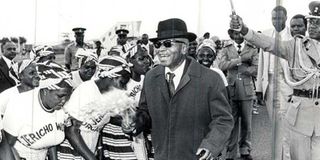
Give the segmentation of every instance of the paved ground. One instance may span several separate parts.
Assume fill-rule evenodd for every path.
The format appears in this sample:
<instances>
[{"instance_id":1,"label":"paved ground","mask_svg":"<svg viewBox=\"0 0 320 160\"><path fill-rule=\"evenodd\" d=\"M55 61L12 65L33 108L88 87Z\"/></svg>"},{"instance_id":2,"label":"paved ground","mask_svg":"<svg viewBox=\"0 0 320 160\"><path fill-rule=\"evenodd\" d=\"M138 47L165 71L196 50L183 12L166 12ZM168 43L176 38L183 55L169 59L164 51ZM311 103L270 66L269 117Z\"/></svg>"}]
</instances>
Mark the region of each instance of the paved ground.
<instances>
[{"instance_id":1,"label":"paved ground","mask_svg":"<svg viewBox=\"0 0 320 160\"><path fill-rule=\"evenodd\" d=\"M252 152L253 158L255 160L271 160L271 124L269 118L267 114L267 111L265 106L261 106L258 108L259 114L260 115L253 115L253 122L252 126L253 130L252 136L253 140L252 142L253 148Z\"/></svg>"}]
</instances>

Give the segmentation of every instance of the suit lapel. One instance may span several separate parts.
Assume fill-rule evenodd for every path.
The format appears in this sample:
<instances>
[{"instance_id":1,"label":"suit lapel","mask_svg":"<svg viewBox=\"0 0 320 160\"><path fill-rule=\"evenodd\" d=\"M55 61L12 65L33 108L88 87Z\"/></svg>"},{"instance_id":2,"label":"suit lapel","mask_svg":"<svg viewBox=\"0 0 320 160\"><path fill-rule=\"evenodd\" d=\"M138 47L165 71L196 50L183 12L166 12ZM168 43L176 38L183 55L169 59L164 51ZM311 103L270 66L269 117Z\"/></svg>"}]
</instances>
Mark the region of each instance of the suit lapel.
<instances>
[{"instance_id":1,"label":"suit lapel","mask_svg":"<svg viewBox=\"0 0 320 160\"><path fill-rule=\"evenodd\" d=\"M10 83L13 85L14 85L16 84L14 80L9 76L9 69L7 65L1 56L0 61L0 70L8 81Z\"/></svg>"},{"instance_id":2,"label":"suit lapel","mask_svg":"<svg viewBox=\"0 0 320 160\"><path fill-rule=\"evenodd\" d=\"M186 60L186 62L183 75L173 96L172 97L172 98L180 91L189 83L191 79L190 76L192 76L199 77L200 75L200 64L198 65L195 64L197 63L196 61L192 59L187 57Z\"/></svg>"},{"instance_id":3,"label":"suit lapel","mask_svg":"<svg viewBox=\"0 0 320 160\"><path fill-rule=\"evenodd\" d=\"M160 91L167 104L169 103L170 99L167 83L167 81L166 81L164 73L165 73L165 70L163 66L159 66L156 68L154 69L157 69L155 76L156 80L155 84Z\"/></svg>"}]
</instances>

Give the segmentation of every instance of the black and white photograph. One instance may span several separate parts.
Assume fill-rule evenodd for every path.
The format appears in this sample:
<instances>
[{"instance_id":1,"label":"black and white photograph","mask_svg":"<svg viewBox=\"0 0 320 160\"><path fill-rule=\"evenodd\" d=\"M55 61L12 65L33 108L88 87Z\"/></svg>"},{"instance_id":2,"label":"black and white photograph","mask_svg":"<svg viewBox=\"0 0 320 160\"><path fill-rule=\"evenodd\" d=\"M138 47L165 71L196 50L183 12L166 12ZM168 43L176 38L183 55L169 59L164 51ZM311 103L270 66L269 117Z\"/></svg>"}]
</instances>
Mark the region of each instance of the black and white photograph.
<instances>
[{"instance_id":1,"label":"black and white photograph","mask_svg":"<svg viewBox=\"0 0 320 160\"><path fill-rule=\"evenodd\" d=\"M2 0L0 9L0 160L320 160L320 0L121 0Z\"/></svg>"}]
</instances>

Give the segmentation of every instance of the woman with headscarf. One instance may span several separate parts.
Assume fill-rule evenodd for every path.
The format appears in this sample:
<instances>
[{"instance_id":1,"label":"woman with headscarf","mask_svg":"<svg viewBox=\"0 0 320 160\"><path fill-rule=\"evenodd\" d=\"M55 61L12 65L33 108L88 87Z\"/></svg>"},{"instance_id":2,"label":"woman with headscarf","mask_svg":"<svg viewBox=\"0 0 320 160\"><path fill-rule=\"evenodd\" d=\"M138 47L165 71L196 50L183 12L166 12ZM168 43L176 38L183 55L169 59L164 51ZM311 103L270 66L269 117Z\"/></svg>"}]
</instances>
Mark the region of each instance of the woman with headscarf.
<instances>
[{"instance_id":1,"label":"woman with headscarf","mask_svg":"<svg viewBox=\"0 0 320 160\"><path fill-rule=\"evenodd\" d=\"M218 73L221 77L226 87L228 84L226 78L224 74L214 63L214 60L215 62L217 56L217 52L215 48L216 45L215 44L212 40L208 39L204 39L202 43L198 46L197 51L197 61L204 66Z\"/></svg>"},{"instance_id":2,"label":"woman with headscarf","mask_svg":"<svg viewBox=\"0 0 320 160\"><path fill-rule=\"evenodd\" d=\"M123 132L121 125L123 121L121 116L117 115L118 116L111 117L110 122L106 124L101 132L102 138L102 151L104 157L111 160L120 159L142 159L144 160L148 158L150 152L147 151L145 135L141 134L137 137L131 137ZM139 45L137 45L128 52L128 56L127 61L132 64L131 69L131 77L127 85L127 91L129 95L135 102L137 105L140 98L140 94L145 74L150 69L152 60L147 51ZM131 108L125 111L129 114L134 114L135 108ZM130 124L126 124L128 125L123 128L130 129Z\"/></svg>"},{"instance_id":3,"label":"woman with headscarf","mask_svg":"<svg viewBox=\"0 0 320 160\"><path fill-rule=\"evenodd\" d=\"M92 78L96 71L96 66L98 59L96 54L92 52L86 50L85 52L84 50L82 51L77 52L76 56L78 59L79 69L71 72L72 78L72 84L74 88L77 88L81 83L89 80Z\"/></svg>"},{"instance_id":4,"label":"woman with headscarf","mask_svg":"<svg viewBox=\"0 0 320 160\"><path fill-rule=\"evenodd\" d=\"M91 160L95 159L95 155L96 147L99 135L99 132L104 125L109 122L110 116L117 114L130 106L132 100L128 96L125 90L127 86L126 85L130 78L130 71L128 63L120 56L106 56L99 59L97 77L82 83L75 89L69 101L64 108L67 113L72 117L72 126L66 128L66 137L74 149L72 153L73 157L61 155L59 159L82 159Z\"/></svg>"},{"instance_id":5,"label":"woman with headscarf","mask_svg":"<svg viewBox=\"0 0 320 160\"><path fill-rule=\"evenodd\" d=\"M39 87L26 92L22 93L13 100L9 100L3 121L4 138L8 141L10 148L0 149L6 157L0 157L7 160L14 159L14 157L27 160L45 160L48 150L51 151L55 150L54 146L62 142L64 138L64 127L67 116L65 114L61 109L68 99L72 89L71 84L68 78L71 77L57 64L51 64L49 65L39 65L38 69L41 80Z\"/></svg>"},{"instance_id":6,"label":"woman with headscarf","mask_svg":"<svg viewBox=\"0 0 320 160\"><path fill-rule=\"evenodd\" d=\"M18 85L8 89L4 91L0 94L0 113L2 117L4 113L5 112L6 106L10 98L16 98L17 94L25 92L39 86L39 82L40 78L37 71L36 66L36 64L31 60L22 60L21 62L17 63L14 64L12 68L18 77L19 83Z\"/></svg>"},{"instance_id":7,"label":"woman with headscarf","mask_svg":"<svg viewBox=\"0 0 320 160\"><path fill-rule=\"evenodd\" d=\"M79 69L71 72L72 77L71 80L72 85L74 89L76 88L82 83L91 79L96 71L97 59L97 55L89 51L81 51L76 53L76 55L78 59ZM57 146L57 149L58 159L66 159L66 157L76 159L76 156L78 156L80 160L81 156L80 155L76 155L73 147L72 147L67 139L65 139L61 144Z\"/></svg>"}]
</instances>

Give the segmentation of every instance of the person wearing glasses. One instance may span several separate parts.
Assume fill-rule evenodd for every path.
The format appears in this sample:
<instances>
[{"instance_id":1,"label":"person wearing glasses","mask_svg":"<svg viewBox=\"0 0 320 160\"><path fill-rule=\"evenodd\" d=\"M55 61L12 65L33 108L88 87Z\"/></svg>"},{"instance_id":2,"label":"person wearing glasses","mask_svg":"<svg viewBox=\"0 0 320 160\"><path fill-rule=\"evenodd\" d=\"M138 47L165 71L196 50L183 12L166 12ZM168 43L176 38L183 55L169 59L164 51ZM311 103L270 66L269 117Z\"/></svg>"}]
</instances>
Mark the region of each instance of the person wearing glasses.
<instances>
[{"instance_id":1,"label":"person wearing glasses","mask_svg":"<svg viewBox=\"0 0 320 160\"><path fill-rule=\"evenodd\" d=\"M224 83L219 74L213 72L209 69L204 67L191 58L186 55L188 51L188 43L196 39L196 34L187 31L187 27L184 21L176 18L159 21L157 33L157 37L150 39L154 44L160 64L146 74L141 94L138 108L135 120L135 128L131 134L136 135L151 128L152 142L155 152L154 159L182 159L186 160L197 159L215 159L224 148L233 127L233 120L231 112L231 108L228 102L227 93Z\"/></svg>"},{"instance_id":2,"label":"person wearing glasses","mask_svg":"<svg viewBox=\"0 0 320 160\"><path fill-rule=\"evenodd\" d=\"M223 71L227 71L227 78L229 86L230 101L235 124L228 143L227 149L227 153L226 158L231 160L236 159L238 147L242 159L247 160L252 160L250 153L252 149L251 144L252 122L252 112L253 100L255 95L253 77L255 77L257 73L258 63L258 49L254 46L246 42L239 32L229 29L228 33L231 39L231 40L226 43L224 48L220 51L219 60L219 68ZM240 132L240 141L239 138L239 128L241 125Z\"/></svg>"},{"instance_id":3,"label":"person wearing glasses","mask_svg":"<svg viewBox=\"0 0 320 160\"><path fill-rule=\"evenodd\" d=\"M284 77L288 85L293 88L293 95L290 100L287 110L284 117L289 126L289 135L288 139L291 159L295 159L300 160L304 159L313 160L320 159L320 125L320 117L318 116L320 112L319 101L320 96L319 91L320 74L319 63L320 56L319 53L320 29L320 1L313 1L309 3L310 14L305 17L308 19L308 37L301 36L297 36L294 38L286 41L276 40L273 38L257 33L246 26L243 22L241 17L237 16L231 19L230 24L230 28L239 30L246 40L260 48L287 60L288 70L284 70Z\"/></svg>"}]
</instances>

